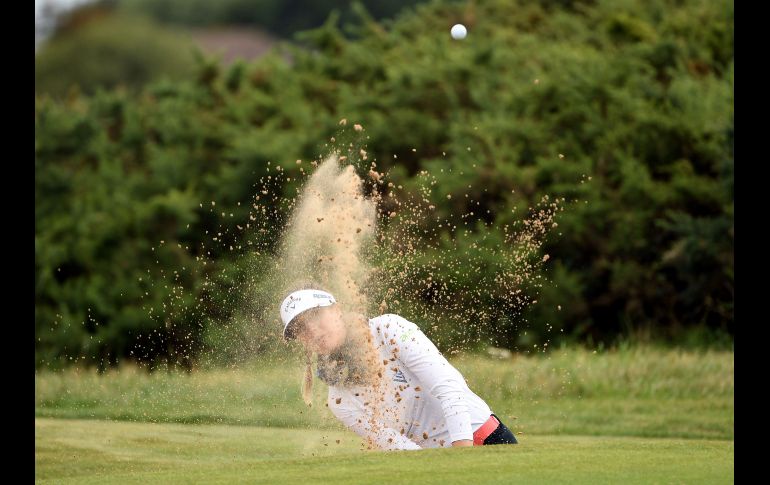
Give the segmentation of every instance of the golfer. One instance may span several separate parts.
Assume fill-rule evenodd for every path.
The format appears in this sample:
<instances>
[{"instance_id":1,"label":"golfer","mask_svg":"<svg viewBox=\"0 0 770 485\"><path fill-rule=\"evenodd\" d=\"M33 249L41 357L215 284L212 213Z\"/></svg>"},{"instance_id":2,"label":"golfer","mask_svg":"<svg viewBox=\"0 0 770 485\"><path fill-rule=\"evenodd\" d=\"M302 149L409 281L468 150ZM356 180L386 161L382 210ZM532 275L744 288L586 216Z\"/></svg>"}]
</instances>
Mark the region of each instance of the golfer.
<instances>
[{"instance_id":1,"label":"golfer","mask_svg":"<svg viewBox=\"0 0 770 485\"><path fill-rule=\"evenodd\" d=\"M373 447L389 450L413 450L425 448L518 443L513 434L492 412L487 404L469 389L462 375L441 354L436 347L415 324L395 314L386 314L369 319L361 315L343 312L332 294L314 286L305 285L287 295L280 306L280 313L284 326L283 335L286 340L298 339L307 352L307 366L302 396L309 405L312 391L312 356L317 354L317 376L329 385L328 405L333 414L346 426L362 437Z\"/></svg>"}]
</instances>

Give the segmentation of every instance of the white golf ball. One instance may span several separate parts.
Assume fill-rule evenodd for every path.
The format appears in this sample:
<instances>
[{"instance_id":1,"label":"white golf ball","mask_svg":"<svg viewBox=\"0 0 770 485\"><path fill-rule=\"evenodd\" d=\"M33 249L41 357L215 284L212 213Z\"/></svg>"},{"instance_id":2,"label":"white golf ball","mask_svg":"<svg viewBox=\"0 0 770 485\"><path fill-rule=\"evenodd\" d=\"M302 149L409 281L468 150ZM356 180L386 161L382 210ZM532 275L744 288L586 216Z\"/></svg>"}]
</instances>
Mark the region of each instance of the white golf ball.
<instances>
[{"instance_id":1,"label":"white golf ball","mask_svg":"<svg viewBox=\"0 0 770 485\"><path fill-rule=\"evenodd\" d=\"M465 26L461 24L455 24L451 29L451 34L452 38L457 40L464 39L467 34L467 30Z\"/></svg>"}]
</instances>

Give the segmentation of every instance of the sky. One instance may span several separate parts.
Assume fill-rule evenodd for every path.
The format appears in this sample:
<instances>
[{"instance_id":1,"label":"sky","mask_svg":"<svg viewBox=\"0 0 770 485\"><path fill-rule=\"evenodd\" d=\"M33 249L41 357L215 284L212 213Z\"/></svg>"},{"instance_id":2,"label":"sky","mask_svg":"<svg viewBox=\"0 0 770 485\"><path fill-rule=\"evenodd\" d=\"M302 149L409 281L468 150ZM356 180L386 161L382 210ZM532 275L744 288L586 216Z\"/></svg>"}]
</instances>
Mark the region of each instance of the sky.
<instances>
[{"instance_id":1,"label":"sky","mask_svg":"<svg viewBox=\"0 0 770 485\"><path fill-rule=\"evenodd\" d=\"M42 42L50 33L54 25L55 18L57 13L68 10L76 6L88 3L93 0L35 0L35 45L36 51Z\"/></svg>"}]
</instances>

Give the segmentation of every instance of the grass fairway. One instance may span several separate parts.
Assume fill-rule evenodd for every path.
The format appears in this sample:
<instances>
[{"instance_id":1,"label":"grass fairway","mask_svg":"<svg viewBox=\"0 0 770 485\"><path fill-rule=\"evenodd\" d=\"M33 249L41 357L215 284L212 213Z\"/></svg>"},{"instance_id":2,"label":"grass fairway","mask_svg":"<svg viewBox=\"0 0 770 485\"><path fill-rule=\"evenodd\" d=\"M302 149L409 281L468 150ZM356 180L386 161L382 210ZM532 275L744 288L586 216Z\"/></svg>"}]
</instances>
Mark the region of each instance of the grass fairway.
<instances>
[{"instance_id":1,"label":"grass fairway","mask_svg":"<svg viewBox=\"0 0 770 485\"><path fill-rule=\"evenodd\" d=\"M165 424L36 418L36 481L46 483L334 483L338 485L358 483L627 483L731 483L734 479L734 443L730 441L580 436L523 436L520 445L461 449L446 449L387 453L362 451L355 436L348 432L268 428L254 426Z\"/></svg>"},{"instance_id":2,"label":"grass fairway","mask_svg":"<svg viewBox=\"0 0 770 485\"><path fill-rule=\"evenodd\" d=\"M54 483L335 483L671 483L732 483L734 466L734 354L730 352L701 352L640 348L601 353L572 349L502 360L476 355L457 356L453 361L474 389L514 431L521 445L511 446L387 453L362 451L356 435L344 430L324 405L325 385L315 387L316 406L309 410L298 395L302 364L286 359L282 366L256 362L231 368L200 369L190 373L161 371L149 374L127 364L101 375L90 369L69 368L60 372L36 372L36 481Z\"/></svg>"}]
</instances>

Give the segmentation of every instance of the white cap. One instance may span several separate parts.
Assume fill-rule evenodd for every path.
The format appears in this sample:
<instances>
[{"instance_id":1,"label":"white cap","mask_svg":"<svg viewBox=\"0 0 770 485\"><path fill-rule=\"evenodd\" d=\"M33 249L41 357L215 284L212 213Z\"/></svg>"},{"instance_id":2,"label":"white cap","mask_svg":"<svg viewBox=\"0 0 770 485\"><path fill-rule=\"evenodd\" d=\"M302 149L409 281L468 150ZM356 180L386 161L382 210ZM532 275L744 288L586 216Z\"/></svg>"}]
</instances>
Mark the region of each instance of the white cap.
<instances>
[{"instance_id":1,"label":"white cap","mask_svg":"<svg viewBox=\"0 0 770 485\"><path fill-rule=\"evenodd\" d=\"M294 317L307 310L312 308L330 306L337 302L330 293L321 290L311 289L306 289L293 292L284 299L280 308L280 313L284 326L283 334L285 338L288 325Z\"/></svg>"}]
</instances>

